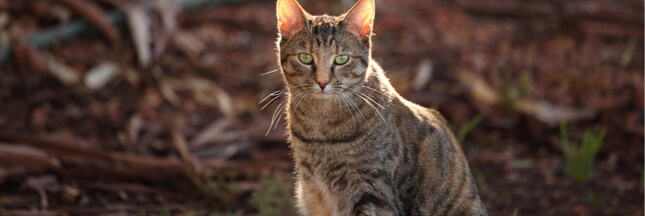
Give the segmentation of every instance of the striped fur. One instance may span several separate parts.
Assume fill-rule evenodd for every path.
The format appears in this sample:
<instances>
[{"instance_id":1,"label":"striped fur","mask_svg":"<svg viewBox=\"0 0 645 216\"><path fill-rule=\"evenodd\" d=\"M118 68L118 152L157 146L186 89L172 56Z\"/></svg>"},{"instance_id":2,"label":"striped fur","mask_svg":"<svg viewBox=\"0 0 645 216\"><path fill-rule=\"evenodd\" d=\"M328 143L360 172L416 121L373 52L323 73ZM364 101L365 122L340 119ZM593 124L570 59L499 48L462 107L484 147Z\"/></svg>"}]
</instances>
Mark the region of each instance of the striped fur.
<instances>
[{"instance_id":1,"label":"striped fur","mask_svg":"<svg viewBox=\"0 0 645 216\"><path fill-rule=\"evenodd\" d=\"M324 15L312 16L303 11L301 15L293 8L300 8L294 0L278 0L279 21L285 23L294 16L304 16L304 21L293 26L279 26L282 31L278 40L279 61L289 94L287 109L288 133L296 165L297 183L296 190L299 209L306 215L488 215L480 199L466 160L462 150L443 118L437 111L422 107L404 99L394 90L378 64L371 59L371 43L370 35L363 36L347 28L348 20L355 14L350 13L336 17ZM300 52L313 55L314 63L308 66L297 59ZM350 55L350 60L342 65L334 65L334 57L341 54ZM315 80L322 75L329 77L329 85L322 90ZM354 8L361 7L361 4L373 4L373 0L360 0ZM280 14L284 7L295 12Z\"/></svg>"}]
</instances>

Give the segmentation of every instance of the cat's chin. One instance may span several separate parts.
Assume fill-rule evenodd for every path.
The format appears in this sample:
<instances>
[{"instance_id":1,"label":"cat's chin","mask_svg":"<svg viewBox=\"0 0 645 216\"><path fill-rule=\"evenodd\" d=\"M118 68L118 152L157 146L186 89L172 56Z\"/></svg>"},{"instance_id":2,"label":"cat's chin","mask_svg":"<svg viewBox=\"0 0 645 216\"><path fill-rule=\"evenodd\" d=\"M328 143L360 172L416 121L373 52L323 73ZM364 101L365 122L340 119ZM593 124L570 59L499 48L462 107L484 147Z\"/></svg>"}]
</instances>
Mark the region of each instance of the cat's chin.
<instances>
[{"instance_id":1,"label":"cat's chin","mask_svg":"<svg viewBox=\"0 0 645 216\"><path fill-rule=\"evenodd\" d=\"M334 93L326 92L316 92L311 94L314 98L319 99L332 99L334 97Z\"/></svg>"}]
</instances>

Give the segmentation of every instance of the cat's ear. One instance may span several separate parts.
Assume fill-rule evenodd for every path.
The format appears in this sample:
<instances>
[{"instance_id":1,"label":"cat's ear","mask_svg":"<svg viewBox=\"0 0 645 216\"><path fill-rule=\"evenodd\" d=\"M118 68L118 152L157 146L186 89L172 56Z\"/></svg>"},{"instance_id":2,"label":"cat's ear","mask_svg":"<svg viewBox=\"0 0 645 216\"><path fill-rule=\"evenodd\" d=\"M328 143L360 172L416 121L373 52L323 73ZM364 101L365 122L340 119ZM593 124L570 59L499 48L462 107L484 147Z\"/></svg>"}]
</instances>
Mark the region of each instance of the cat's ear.
<instances>
[{"instance_id":1,"label":"cat's ear","mask_svg":"<svg viewBox=\"0 0 645 216\"><path fill-rule=\"evenodd\" d=\"M375 7L374 0L360 0L346 13L344 22L345 28L350 32L358 36L361 40L365 40L371 36L374 17L375 11Z\"/></svg>"},{"instance_id":2,"label":"cat's ear","mask_svg":"<svg viewBox=\"0 0 645 216\"><path fill-rule=\"evenodd\" d=\"M277 9L278 25L280 33L284 37L289 38L295 33L303 28L306 24L307 14L298 3L294 0L278 0L277 5Z\"/></svg>"}]
</instances>

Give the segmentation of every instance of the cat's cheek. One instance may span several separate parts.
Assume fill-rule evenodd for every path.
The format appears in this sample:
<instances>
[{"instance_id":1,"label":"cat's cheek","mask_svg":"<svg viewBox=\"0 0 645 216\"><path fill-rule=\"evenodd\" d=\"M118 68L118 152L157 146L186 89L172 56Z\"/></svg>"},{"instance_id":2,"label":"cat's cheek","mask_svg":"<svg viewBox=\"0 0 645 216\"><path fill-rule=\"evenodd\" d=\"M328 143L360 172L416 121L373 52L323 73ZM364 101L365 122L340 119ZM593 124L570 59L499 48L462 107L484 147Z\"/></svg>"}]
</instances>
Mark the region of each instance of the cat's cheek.
<instances>
[{"instance_id":1,"label":"cat's cheek","mask_svg":"<svg viewBox=\"0 0 645 216\"><path fill-rule=\"evenodd\" d=\"M301 76L304 75L304 68L301 67L303 66L297 65L293 65L299 63L288 62L287 64L283 65L283 70L287 76L293 77L297 76Z\"/></svg>"},{"instance_id":2,"label":"cat's cheek","mask_svg":"<svg viewBox=\"0 0 645 216\"><path fill-rule=\"evenodd\" d=\"M341 76L346 79L357 79L362 78L365 73L366 72L362 72L362 70L366 70L359 67L358 68L356 64L352 64L344 67L342 70Z\"/></svg>"}]
</instances>

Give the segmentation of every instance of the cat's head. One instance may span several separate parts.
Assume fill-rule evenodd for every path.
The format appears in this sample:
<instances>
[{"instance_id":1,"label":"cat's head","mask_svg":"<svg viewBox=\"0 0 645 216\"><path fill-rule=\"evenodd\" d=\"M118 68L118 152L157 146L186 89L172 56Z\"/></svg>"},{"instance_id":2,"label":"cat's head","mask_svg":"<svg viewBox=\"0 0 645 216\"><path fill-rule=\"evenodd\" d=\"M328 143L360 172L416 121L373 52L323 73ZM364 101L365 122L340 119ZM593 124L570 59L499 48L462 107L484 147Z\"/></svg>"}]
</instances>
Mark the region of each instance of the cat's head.
<instances>
[{"instance_id":1,"label":"cat's head","mask_svg":"<svg viewBox=\"0 0 645 216\"><path fill-rule=\"evenodd\" d=\"M279 36L278 40L279 62L287 84L292 91L304 91L313 95L317 98L331 98L332 95L363 84L365 80L371 57L371 38L374 13L374 0L360 0L346 13L337 17L328 15L314 16L309 14L294 0L278 0L277 9Z\"/></svg>"}]
</instances>

